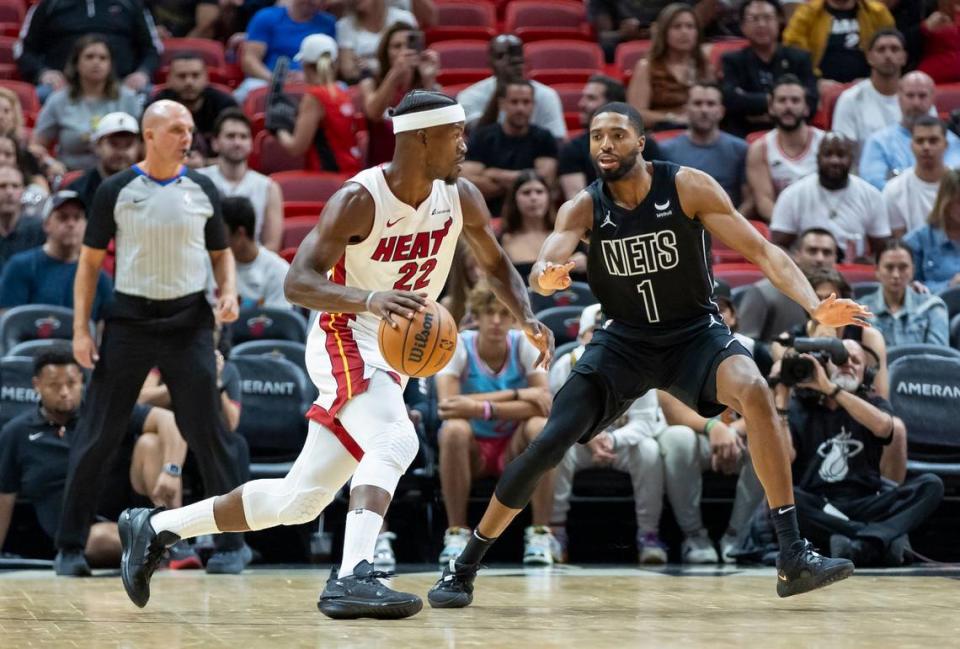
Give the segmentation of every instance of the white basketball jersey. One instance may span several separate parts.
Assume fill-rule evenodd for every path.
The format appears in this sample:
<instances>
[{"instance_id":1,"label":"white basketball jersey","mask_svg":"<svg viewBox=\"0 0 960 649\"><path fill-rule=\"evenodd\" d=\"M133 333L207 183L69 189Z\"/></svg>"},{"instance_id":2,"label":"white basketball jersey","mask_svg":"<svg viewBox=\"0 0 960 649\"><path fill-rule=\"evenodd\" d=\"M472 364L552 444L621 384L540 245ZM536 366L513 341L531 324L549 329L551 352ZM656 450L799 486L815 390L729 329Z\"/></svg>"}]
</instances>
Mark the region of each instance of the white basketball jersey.
<instances>
[{"instance_id":1,"label":"white basketball jersey","mask_svg":"<svg viewBox=\"0 0 960 649\"><path fill-rule=\"evenodd\" d=\"M770 170L776 197L780 194L786 187L803 177L817 171L817 154L824 132L816 127L808 127L812 133L807 147L799 156L792 157L785 153L780 146L777 137L778 131L774 129L766 133L764 137L766 148L767 163Z\"/></svg>"}]
</instances>

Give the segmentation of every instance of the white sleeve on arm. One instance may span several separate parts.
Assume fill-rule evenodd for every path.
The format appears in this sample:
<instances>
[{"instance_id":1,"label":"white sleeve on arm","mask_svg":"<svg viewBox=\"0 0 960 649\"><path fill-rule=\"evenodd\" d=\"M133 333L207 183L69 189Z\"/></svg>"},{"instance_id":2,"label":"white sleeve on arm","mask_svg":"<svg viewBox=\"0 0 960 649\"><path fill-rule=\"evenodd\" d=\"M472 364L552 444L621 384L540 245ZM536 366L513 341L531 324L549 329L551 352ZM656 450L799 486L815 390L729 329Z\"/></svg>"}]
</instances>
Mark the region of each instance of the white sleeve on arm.
<instances>
[{"instance_id":1,"label":"white sleeve on arm","mask_svg":"<svg viewBox=\"0 0 960 649\"><path fill-rule=\"evenodd\" d=\"M454 356L446 366L438 372L438 375L450 375L459 377L467 365L468 360L468 356L466 348L466 343L462 336L458 335L458 341Z\"/></svg>"}]
</instances>

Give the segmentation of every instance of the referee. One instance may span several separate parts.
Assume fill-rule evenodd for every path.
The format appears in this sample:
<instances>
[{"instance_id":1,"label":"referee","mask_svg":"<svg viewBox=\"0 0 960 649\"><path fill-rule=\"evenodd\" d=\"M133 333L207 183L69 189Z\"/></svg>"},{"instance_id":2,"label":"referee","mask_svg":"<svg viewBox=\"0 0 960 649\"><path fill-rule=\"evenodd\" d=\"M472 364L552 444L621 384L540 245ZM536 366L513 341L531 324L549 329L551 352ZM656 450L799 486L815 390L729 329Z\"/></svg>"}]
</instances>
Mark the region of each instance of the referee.
<instances>
[{"instance_id":1,"label":"referee","mask_svg":"<svg viewBox=\"0 0 960 649\"><path fill-rule=\"evenodd\" d=\"M73 353L82 366L94 369L71 448L63 506L56 542L59 552L54 566L59 575L89 575L83 551L100 494L102 470L120 445L142 384L151 368L158 366L168 386L178 426L197 461L207 495L226 493L243 482L249 468L239 459L246 456L245 442L235 434L226 432L221 423L213 340L214 315L205 297L208 256L220 291L215 309L221 321L232 322L238 317L235 264L226 240L217 190L207 177L188 169L183 163L191 146L194 124L190 111L173 101L158 101L146 109L141 125L146 149L146 160L105 180L96 192L83 243L74 285ZM98 275L110 239L116 240L115 298L107 314L100 352L87 329ZM239 534L220 540L207 572L240 572L250 558ZM179 477L180 466L167 466L164 470Z\"/></svg>"}]
</instances>

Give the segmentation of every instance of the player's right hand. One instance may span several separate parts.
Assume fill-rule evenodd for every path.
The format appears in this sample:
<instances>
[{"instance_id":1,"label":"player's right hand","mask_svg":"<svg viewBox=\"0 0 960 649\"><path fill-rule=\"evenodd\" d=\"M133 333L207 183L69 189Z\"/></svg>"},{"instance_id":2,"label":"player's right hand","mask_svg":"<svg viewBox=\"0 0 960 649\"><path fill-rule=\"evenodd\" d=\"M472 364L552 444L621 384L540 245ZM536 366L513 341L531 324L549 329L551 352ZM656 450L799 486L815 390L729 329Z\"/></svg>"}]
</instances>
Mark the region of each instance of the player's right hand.
<instances>
[{"instance_id":1,"label":"player's right hand","mask_svg":"<svg viewBox=\"0 0 960 649\"><path fill-rule=\"evenodd\" d=\"M368 301L369 311L375 315L387 320L391 327L397 328L398 324L394 318L396 316L412 319L416 312L423 310L426 303L427 293L423 292L400 291L396 290L375 291Z\"/></svg>"},{"instance_id":2,"label":"player's right hand","mask_svg":"<svg viewBox=\"0 0 960 649\"><path fill-rule=\"evenodd\" d=\"M576 264L572 261L564 264L555 264L551 262L546 262L545 266L538 279L538 283L541 288L547 290L564 290L570 287L571 281L569 274Z\"/></svg>"},{"instance_id":3,"label":"player's right hand","mask_svg":"<svg viewBox=\"0 0 960 649\"><path fill-rule=\"evenodd\" d=\"M75 358L79 365L87 369L92 369L99 358L97 347L95 341L87 330L82 332L75 332L72 342L73 352Z\"/></svg>"}]
</instances>

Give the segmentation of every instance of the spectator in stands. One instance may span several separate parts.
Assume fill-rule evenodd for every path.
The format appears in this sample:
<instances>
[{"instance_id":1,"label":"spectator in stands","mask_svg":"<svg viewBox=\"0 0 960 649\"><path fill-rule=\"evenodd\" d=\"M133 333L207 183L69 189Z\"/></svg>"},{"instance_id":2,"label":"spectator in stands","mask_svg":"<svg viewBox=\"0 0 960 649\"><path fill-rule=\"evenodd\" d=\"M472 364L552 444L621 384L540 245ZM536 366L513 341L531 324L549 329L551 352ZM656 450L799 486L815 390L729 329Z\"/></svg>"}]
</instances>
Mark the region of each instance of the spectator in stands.
<instances>
[{"instance_id":1,"label":"spectator in stands","mask_svg":"<svg viewBox=\"0 0 960 649\"><path fill-rule=\"evenodd\" d=\"M806 123L811 113L805 95L805 90L799 79L791 74L783 75L775 82L768 101L768 110L776 127L750 144L747 156L747 179L755 205L756 213L760 219L769 222L773 214L774 204L781 192L793 183L817 170L817 154L824 132Z\"/></svg>"},{"instance_id":2,"label":"spectator in stands","mask_svg":"<svg viewBox=\"0 0 960 649\"><path fill-rule=\"evenodd\" d=\"M0 134L11 135L21 144L27 144L27 139L25 129L25 122L22 105L16 92L6 87L0 87Z\"/></svg>"},{"instance_id":3,"label":"spectator in stands","mask_svg":"<svg viewBox=\"0 0 960 649\"><path fill-rule=\"evenodd\" d=\"M214 123L212 145L218 156L215 164L199 171L209 177L222 195L227 197L242 196L250 200L254 208L256 225L252 233L255 239L270 251L279 251L282 239L283 197L278 183L269 177L249 168L248 160L252 150L252 133L250 121L239 108L231 108L222 112Z\"/></svg>"},{"instance_id":4,"label":"spectator in stands","mask_svg":"<svg viewBox=\"0 0 960 649\"><path fill-rule=\"evenodd\" d=\"M556 214L549 187L545 179L535 171L528 169L519 173L505 199L502 213L500 243L525 282L545 240L553 231ZM584 251L578 251L570 260L576 264L570 275L575 280L585 280L587 259Z\"/></svg>"},{"instance_id":5,"label":"spectator in stands","mask_svg":"<svg viewBox=\"0 0 960 649\"><path fill-rule=\"evenodd\" d=\"M19 252L42 245L45 240L42 221L38 216L24 216L21 200L24 188L24 178L21 170L14 166L0 167L0 271L12 256Z\"/></svg>"},{"instance_id":6,"label":"spectator in stands","mask_svg":"<svg viewBox=\"0 0 960 649\"><path fill-rule=\"evenodd\" d=\"M246 197L240 196L226 197L222 202L222 213L228 236L228 242L236 260L237 272L237 287L241 309L246 308L262 307L286 309L292 308L284 295L283 287L284 279L289 268L289 263L272 251L260 246L254 236L256 222L253 205Z\"/></svg>"},{"instance_id":7,"label":"spectator in stands","mask_svg":"<svg viewBox=\"0 0 960 649\"><path fill-rule=\"evenodd\" d=\"M853 162L855 144L846 137L830 132L823 137L817 156L817 173L806 176L786 188L776 202L770 226L772 242L785 247L790 247L799 233L814 227L820 227L831 231L849 260L865 256L867 239L871 251L878 251L891 233L882 194L864 180L850 173Z\"/></svg>"},{"instance_id":8,"label":"spectator in stands","mask_svg":"<svg viewBox=\"0 0 960 649\"><path fill-rule=\"evenodd\" d=\"M724 116L723 95L719 86L709 82L698 82L691 87L686 110L687 128L685 133L662 143L661 148L666 159L681 165L694 167L705 171L719 182L741 213L752 213L752 205L743 205L743 199L749 195L749 189L746 185L746 158L748 146L744 140L719 130L719 126Z\"/></svg>"},{"instance_id":9,"label":"spectator in stands","mask_svg":"<svg viewBox=\"0 0 960 649\"><path fill-rule=\"evenodd\" d=\"M347 4L347 14L336 22L336 40L340 48L339 65L341 76L348 81L354 82L366 75L377 75L381 72L378 51L380 44L390 27L398 23L402 23L410 26L408 31L416 29L418 25L417 19L410 11L387 5L387 0L355 0Z\"/></svg>"},{"instance_id":10,"label":"spectator in stands","mask_svg":"<svg viewBox=\"0 0 960 649\"><path fill-rule=\"evenodd\" d=\"M843 91L837 99L832 119L832 130L856 142L858 153L870 135L901 120L901 111L897 93L898 85L907 57L904 35L895 29L887 28L876 32L868 45L866 59L871 71L869 77L860 81Z\"/></svg>"},{"instance_id":11,"label":"spectator in stands","mask_svg":"<svg viewBox=\"0 0 960 649\"><path fill-rule=\"evenodd\" d=\"M916 71L904 75L899 82L898 97L901 113L901 119L899 123L892 124L870 135L863 148L859 168L860 176L881 190L889 180L915 164L914 155L911 148L911 125L920 117L931 113L934 103L934 82L926 73ZM960 166L960 138L948 131L945 161L948 166Z\"/></svg>"},{"instance_id":12,"label":"spectator in stands","mask_svg":"<svg viewBox=\"0 0 960 649\"><path fill-rule=\"evenodd\" d=\"M499 215L505 197L523 169L534 169L552 189L556 182L557 160L557 144L550 132L531 123L531 117L534 110L534 87L528 80L507 82L501 89L502 93L499 98L499 108L505 115L503 122L489 124L476 129L470 137L466 161L463 165L463 175L477 185L486 199L491 212L495 216Z\"/></svg>"},{"instance_id":13,"label":"spectator in stands","mask_svg":"<svg viewBox=\"0 0 960 649\"><path fill-rule=\"evenodd\" d=\"M473 84L459 93L457 99L465 111L468 128L472 126L486 114L490 115L489 122L495 119L504 120L504 115L499 110L499 99L505 83L522 80L524 76L524 65L523 42L513 34L501 34L491 41L489 47L489 62L494 75ZM536 81L530 81L534 90L534 110L531 120L532 124L551 132L556 139L564 140L568 137L562 106L558 93L550 87Z\"/></svg>"},{"instance_id":14,"label":"spectator in stands","mask_svg":"<svg viewBox=\"0 0 960 649\"><path fill-rule=\"evenodd\" d=\"M949 169L943 174L936 200L925 225L908 233L903 241L913 250L915 274L916 279L923 283L934 293L939 293L948 288L960 286L960 169Z\"/></svg>"},{"instance_id":15,"label":"spectator in stands","mask_svg":"<svg viewBox=\"0 0 960 649\"><path fill-rule=\"evenodd\" d=\"M680 128L687 126L687 119L684 112L690 89L696 82L713 80L714 72L704 51L701 27L696 14L688 5L673 3L665 8L658 16L650 50L646 56L637 62L627 91L628 102L639 110L647 127L656 130Z\"/></svg>"},{"instance_id":16,"label":"spectator in stands","mask_svg":"<svg viewBox=\"0 0 960 649\"><path fill-rule=\"evenodd\" d=\"M416 89L435 90L439 89L436 79L439 68L439 58L433 50L418 51L411 47L410 35L416 32L409 23L396 23L389 27L381 40L377 53L379 71L377 75L362 80L359 85L363 111L367 119L369 128L369 149L367 155L367 164L373 165L388 162L392 159L395 142L392 126L387 114L389 108L396 105L408 91Z\"/></svg>"},{"instance_id":17,"label":"spectator in stands","mask_svg":"<svg viewBox=\"0 0 960 649\"><path fill-rule=\"evenodd\" d=\"M76 191L85 205L92 206L95 193L105 179L130 167L137 161L140 151L139 126L137 120L131 115L121 112L113 112L100 119L91 137L97 159L97 164L71 183L67 189Z\"/></svg>"},{"instance_id":18,"label":"spectator in stands","mask_svg":"<svg viewBox=\"0 0 960 649\"><path fill-rule=\"evenodd\" d=\"M216 25L221 16L220 0L145 0L144 2L156 22L157 29L162 38L202 38L213 39L216 34Z\"/></svg>"},{"instance_id":19,"label":"spectator in stands","mask_svg":"<svg viewBox=\"0 0 960 649\"><path fill-rule=\"evenodd\" d=\"M823 82L834 82L845 83L869 76L870 72L865 53L866 48L878 30L894 27L895 21L883 2L875 0L813 0L799 6L788 23L783 33L783 43L810 52L816 72Z\"/></svg>"},{"instance_id":20,"label":"spectator in stands","mask_svg":"<svg viewBox=\"0 0 960 649\"><path fill-rule=\"evenodd\" d=\"M807 102L811 114L816 111L818 100L817 85L809 54L802 50L781 45L778 38L783 17L780 5L776 0L748 0L740 4L740 28L750 44L741 50L724 54L722 58L722 82L726 112L727 130L742 137L750 132L772 128L773 123L769 111L768 99L775 82L784 74L793 74L805 89Z\"/></svg>"},{"instance_id":21,"label":"spectator in stands","mask_svg":"<svg viewBox=\"0 0 960 649\"><path fill-rule=\"evenodd\" d=\"M22 147L13 135L0 135L0 166L16 166L24 176L26 185L21 200L24 207L24 213L31 215L39 215L42 210L44 200L49 196L50 185L37 160L30 151Z\"/></svg>"},{"instance_id":22,"label":"spectator in stands","mask_svg":"<svg viewBox=\"0 0 960 649\"><path fill-rule=\"evenodd\" d=\"M204 166L213 155L211 144L214 125L219 114L225 109L238 106L232 96L215 88L210 85L205 62L202 56L196 52L185 51L176 53L170 61L166 87L154 96L153 101L168 99L179 102L190 110L194 120L195 129L192 150L187 164L195 168Z\"/></svg>"},{"instance_id":23,"label":"spectator in stands","mask_svg":"<svg viewBox=\"0 0 960 649\"><path fill-rule=\"evenodd\" d=\"M943 497L943 482L933 474L923 474L893 488L882 480L881 455L897 434L906 435L905 428L884 398L870 394L866 376L867 354L860 344L852 340L844 340L849 359L842 363L828 362L826 367L809 355L804 355L813 365L813 378L796 386L808 392L804 395L778 381L774 391L777 409L788 413L785 418L790 434L796 501L802 533L813 542L829 548L831 556L850 558L858 565L902 565L908 533L920 525L937 507ZM775 377L781 376L777 367Z\"/></svg>"},{"instance_id":24,"label":"spectator in stands","mask_svg":"<svg viewBox=\"0 0 960 649\"><path fill-rule=\"evenodd\" d=\"M654 434L666 426L660 414L656 390L651 390L634 401L623 417L608 429L598 434L586 445L577 444L570 448L557 468L555 479L553 512L551 518L551 526L565 560L568 541L566 524L575 473L587 468L606 467L629 474L632 483L637 527L636 538L639 564L663 564L667 562L666 547L660 539L658 533L663 504L663 463ZM566 380L573 366L581 356L596 327L604 325L599 303L585 308L581 314L578 338L579 346L556 359L550 370L549 379L551 393L556 394Z\"/></svg>"},{"instance_id":25,"label":"spectator in stands","mask_svg":"<svg viewBox=\"0 0 960 649\"><path fill-rule=\"evenodd\" d=\"M803 308L782 293L766 278L747 287L736 316L740 331L746 336L767 343L772 341L781 333L804 323L807 319L807 315ZM821 228L812 228L803 232L795 241L792 254L793 260L806 273L818 268L833 269L837 262L839 251L838 244L831 231Z\"/></svg>"},{"instance_id":26,"label":"spectator in stands","mask_svg":"<svg viewBox=\"0 0 960 649\"><path fill-rule=\"evenodd\" d=\"M467 502L473 478L500 475L505 465L520 453L537 437L546 421L552 402L546 372L535 367L538 352L516 326L512 315L489 288L479 285L471 294L469 307L477 322L477 331L461 331L454 358L437 376L438 413L443 422L439 434L439 467L442 493L448 521L440 562L444 563L460 554L470 537L467 516ZM524 564L550 565L560 552L548 526L553 505L553 474L548 472L535 489L531 503L534 524L525 530Z\"/></svg>"},{"instance_id":27,"label":"spectator in stands","mask_svg":"<svg viewBox=\"0 0 960 649\"><path fill-rule=\"evenodd\" d=\"M247 26L247 36L244 43L241 64L245 79L233 94L237 102L242 104L247 94L253 89L266 86L278 59L282 56L291 59L287 81L299 80L300 62L293 60L304 38L314 33L321 33L335 37L336 21L332 16L321 9L323 3L318 0L291 0L287 3L264 7L256 12Z\"/></svg>"},{"instance_id":28,"label":"spectator in stands","mask_svg":"<svg viewBox=\"0 0 960 649\"><path fill-rule=\"evenodd\" d=\"M883 336L888 348L907 344L924 343L948 346L949 342L949 327L947 306L942 299L929 293L923 294L916 292L912 286L914 276L913 253L909 246L899 240L895 239L888 242L876 255L876 274L881 286L878 290L862 297L857 301L869 308L874 317L871 323Z\"/></svg>"},{"instance_id":29,"label":"spectator in stands","mask_svg":"<svg viewBox=\"0 0 960 649\"><path fill-rule=\"evenodd\" d=\"M42 102L52 92L74 84L67 69L72 61L76 66L76 48L79 41L96 34L105 47L107 60L113 59L113 72L129 90L140 92L146 89L159 62L159 51L162 47L151 16L141 3L117 3L112 0L89 0L83 3L76 2L64 3L57 0L42 0L29 9L21 33L17 62L21 78L38 85L38 92ZM138 114L140 109L126 111ZM89 94L85 87L84 94Z\"/></svg>"},{"instance_id":30,"label":"spectator in stands","mask_svg":"<svg viewBox=\"0 0 960 649\"><path fill-rule=\"evenodd\" d=\"M944 157L947 147L947 128L938 118L925 115L918 118L911 126L911 148L917 163L890 180L883 188L883 195L893 236L901 237L907 232L923 226L935 202L941 179L946 171Z\"/></svg>"},{"instance_id":31,"label":"spectator in stands","mask_svg":"<svg viewBox=\"0 0 960 649\"><path fill-rule=\"evenodd\" d=\"M48 304L73 308L73 287L81 245L86 225L86 207L77 193L69 190L60 190L46 201L43 229L47 239L42 245L13 255L4 266L0 280L0 310L28 304ZM110 299L112 292L112 283L102 270L98 278L91 317L92 321L100 321L103 307Z\"/></svg>"},{"instance_id":32,"label":"spectator in stands","mask_svg":"<svg viewBox=\"0 0 960 649\"><path fill-rule=\"evenodd\" d=\"M361 163L354 118L354 106L351 96L336 83L338 49L336 41L325 34L315 34L305 38L295 59L300 61L308 88L300 100L293 129L282 128L277 131L277 139L290 155L307 154L306 170L339 172L350 176L360 171Z\"/></svg>"},{"instance_id":33,"label":"spectator in stands","mask_svg":"<svg viewBox=\"0 0 960 649\"><path fill-rule=\"evenodd\" d=\"M78 38L65 70L67 86L53 93L45 103L38 116L33 133L33 143L48 149L56 143L56 156L70 169L86 169L96 164L96 158L91 145L90 134L102 117L109 113L119 111L139 116L141 107L137 94L126 86L120 86L114 76L111 54L106 37L95 34Z\"/></svg>"},{"instance_id":34,"label":"spectator in stands","mask_svg":"<svg viewBox=\"0 0 960 649\"><path fill-rule=\"evenodd\" d=\"M590 77L584 87L577 107L580 112L580 124L584 132L563 144L559 152L558 165L559 182L565 200L570 200L580 191L596 179L596 168L589 151L589 121L594 111L608 102L625 102L625 92L621 83L600 73ZM652 137L646 137L642 156L646 160L663 159L657 141Z\"/></svg>"},{"instance_id":35,"label":"spectator in stands","mask_svg":"<svg viewBox=\"0 0 960 649\"><path fill-rule=\"evenodd\" d=\"M83 390L83 374L67 343L44 352L35 357L33 384L40 400L36 410L23 413L6 424L0 432L0 548L4 543L17 497L31 503L43 532L52 540L56 533L68 467L68 457ZM120 557L120 540L115 517L129 504L130 486L137 493L148 497L158 506L177 507L181 502L183 488L178 474L188 450L170 410L139 405L130 419L127 438L117 452L117 457L101 474L113 503L102 502L98 512L109 516L106 522L102 518L93 524L84 551L86 562L79 571L68 573L74 576L89 576L89 565L108 567L117 565ZM59 563L54 565L59 574L68 574L61 571Z\"/></svg>"},{"instance_id":36,"label":"spectator in stands","mask_svg":"<svg viewBox=\"0 0 960 649\"><path fill-rule=\"evenodd\" d=\"M932 12L921 24L920 29L923 45L922 54L917 69L930 75L937 84L960 82L960 3L953 0L944 0L939 3L939 8Z\"/></svg>"}]
</instances>

